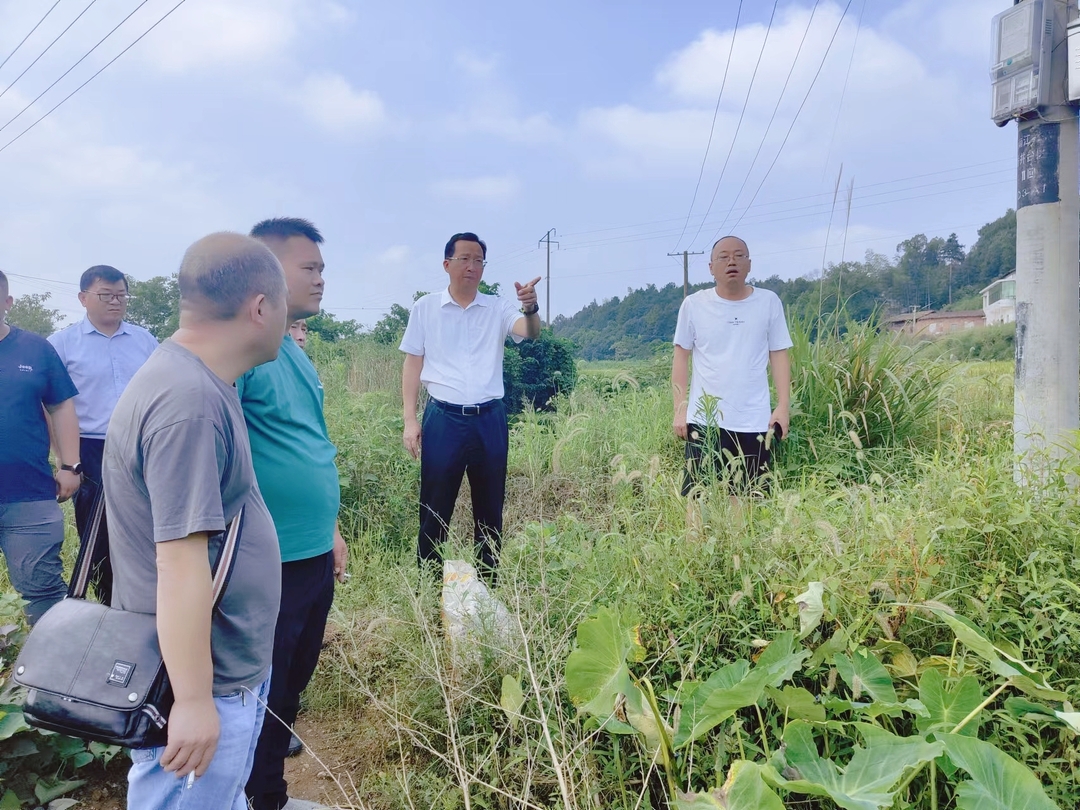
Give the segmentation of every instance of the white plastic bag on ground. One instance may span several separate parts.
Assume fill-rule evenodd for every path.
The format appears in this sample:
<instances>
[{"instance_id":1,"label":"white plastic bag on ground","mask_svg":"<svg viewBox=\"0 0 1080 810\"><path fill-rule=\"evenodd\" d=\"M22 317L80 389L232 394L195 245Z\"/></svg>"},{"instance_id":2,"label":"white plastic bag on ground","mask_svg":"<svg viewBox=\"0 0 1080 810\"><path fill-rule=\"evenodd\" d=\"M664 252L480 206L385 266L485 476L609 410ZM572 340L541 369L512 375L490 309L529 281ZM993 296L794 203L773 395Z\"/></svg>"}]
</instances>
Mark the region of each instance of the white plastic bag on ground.
<instances>
[{"instance_id":1,"label":"white plastic bag on ground","mask_svg":"<svg viewBox=\"0 0 1080 810\"><path fill-rule=\"evenodd\" d=\"M454 652L454 657L460 661L466 650L475 651L481 645L501 650L510 649L514 634L511 614L504 604L492 594L471 563L460 560L444 560L442 606L444 630Z\"/></svg>"}]
</instances>

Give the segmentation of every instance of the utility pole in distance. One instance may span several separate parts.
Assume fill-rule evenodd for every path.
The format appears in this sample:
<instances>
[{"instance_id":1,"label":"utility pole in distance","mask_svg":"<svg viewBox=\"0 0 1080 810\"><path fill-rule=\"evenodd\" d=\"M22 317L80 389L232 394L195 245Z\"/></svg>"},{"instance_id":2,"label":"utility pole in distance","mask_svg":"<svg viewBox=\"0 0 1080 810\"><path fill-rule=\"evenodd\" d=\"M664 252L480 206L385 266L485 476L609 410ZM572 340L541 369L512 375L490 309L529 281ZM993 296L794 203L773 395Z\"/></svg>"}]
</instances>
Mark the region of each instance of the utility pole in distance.
<instances>
[{"instance_id":1,"label":"utility pole in distance","mask_svg":"<svg viewBox=\"0 0 1080 810\"><path fill-rule=\"evenodd\" d=\"M1072 432L1080 426L1080 209L1077 107L1079 75L1067 76L1080 41L1069 27L1077 18L1077 1L1023 0L993 19L992 116L999 127L1014 119L1018 122L1016 348L1014 403L1014 450L1018 457L1017 480L1036 483L1045 476L1045 463L1069 453Z\"/></svg>"},{"instance_id":2,"label":"utility pole in distance","mask_svg":"<svg viewBox=\"0 0 1080 810\"><path fill-rule=\"evenodd\" d=\"M549 329L551 325L550 314L551 288L550 277L550 260L551 246L552 242L551 237L556 234L556 229L552 227L538 243L538 246L546 243L547 247L547 264L546 287L546 323ZM558 247L560 242L553 243Z\"/></svg>"},{"instance_id":3,"label":"utility pole in distance","mask_svg":"<svg viewBox=\"0 0 1080 810\"><path fill-rule=\"evenodd\" d=\"M671 257L676 257L682 254L683 260L683 274L684 300L689 294L688 258L689 255L704 255L704 251L692 252L685 250L681 253L675 252L666 254Z\"/></svg>"}]
</instances>

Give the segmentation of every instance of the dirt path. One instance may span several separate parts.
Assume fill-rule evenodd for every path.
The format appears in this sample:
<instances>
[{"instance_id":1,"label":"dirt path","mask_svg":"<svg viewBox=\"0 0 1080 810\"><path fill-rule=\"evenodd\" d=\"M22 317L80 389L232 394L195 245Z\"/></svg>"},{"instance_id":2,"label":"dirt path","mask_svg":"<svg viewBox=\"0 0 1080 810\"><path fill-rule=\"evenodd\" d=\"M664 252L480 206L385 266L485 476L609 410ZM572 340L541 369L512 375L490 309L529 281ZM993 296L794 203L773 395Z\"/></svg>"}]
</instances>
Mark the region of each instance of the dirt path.
<instances>
[{"instance_id":1,"label":"dirt path","mask_svg":"<svg viewBox=\"0 0 1080 810\"><path fill-rule=\"evenodd\" d=\"M80 777L88 779L88 784L69 796L79 802L76 810L126 810L126 777L130 760L121 753L105 768L92 771L95 766L89 766L87 772L80 773ZM334 808L342 799L342 794L331 777L315 758L306 752L286 760L286 778L289 784L289 794L294 797L323 803ZM297 731L328 767L332 769L348 790L349 784L341 764L340 743L302 714L297 722Z\"/></svg>"}]
</instances>

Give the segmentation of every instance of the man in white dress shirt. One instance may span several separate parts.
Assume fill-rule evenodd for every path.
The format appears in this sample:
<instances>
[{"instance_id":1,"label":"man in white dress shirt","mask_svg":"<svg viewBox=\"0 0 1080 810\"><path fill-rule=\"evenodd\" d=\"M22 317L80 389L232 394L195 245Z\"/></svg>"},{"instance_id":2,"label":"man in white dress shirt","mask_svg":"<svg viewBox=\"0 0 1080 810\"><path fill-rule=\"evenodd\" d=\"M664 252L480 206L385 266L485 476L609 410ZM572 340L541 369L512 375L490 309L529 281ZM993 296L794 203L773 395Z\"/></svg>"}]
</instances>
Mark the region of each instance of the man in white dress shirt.
<instances>
[{"instance_id":1,"label":"man in white dress shirt","mask_svg":"<svg viewBox=\"0 0 1080 810\"><path fill-rule=\"evenodd\" d=\"M456 233L445 245L443 267L450 279L446 290L423 296L414 304L400 348L406 355L403 368L404 446L421 461L419 563L438 566L463 475L468 475L473 507L474 537L482 575L494 584L500 549L508 447L508 433L502 371L504 341L509 335L515 342L540 335L540 323L535 285L539 277L524 285L516 282L517 302L478 292L486 260L486 245L475 233ZM427 388L429 398L421 423L416 416L421 383Z\"/></svg>"},{"instance_id":2,"label":"man in white dress shirt","mask_svg":"<svg viewBox=\"0 0 1080 810\"><path fill-rule=\"evenodd\" d=\"M79 392L75 399L80 435L80 453L84 484L74 496L76 522L80 536L85 543L87 526L91 520L93 505L102 480L101 467L107 426L120 396L135 373L158 347L158 340L146 329L124 321L129 293L127 279L121 271L107 265L89 267L81 276L79 300L87 312L85 318L53 334L49 340L59 355ZM112 574L107 555L108 536L104 513L93 557L93 580L99 600L107 604L111 595Z\"/></svg>"}]
</instances>

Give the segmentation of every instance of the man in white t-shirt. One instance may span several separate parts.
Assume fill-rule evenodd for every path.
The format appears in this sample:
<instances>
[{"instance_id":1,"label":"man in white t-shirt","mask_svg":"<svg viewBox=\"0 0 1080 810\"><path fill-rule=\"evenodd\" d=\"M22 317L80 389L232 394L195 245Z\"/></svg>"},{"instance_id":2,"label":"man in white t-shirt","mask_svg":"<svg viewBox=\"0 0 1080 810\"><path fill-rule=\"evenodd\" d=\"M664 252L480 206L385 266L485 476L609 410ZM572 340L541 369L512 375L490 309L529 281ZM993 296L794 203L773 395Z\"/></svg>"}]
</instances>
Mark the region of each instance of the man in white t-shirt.
<instances>
[{"instance_id":1,"label":"man in white t-shirt","mask_svg":"<svg viewBox=\"0 0 1080 810\"><path fill-rule=\"evenodd\" d=\"M475 233L467 232L453 235L445 246L443 266L450 282L445 290L420 297L412 308L400 348L405 354L402 379L404 411L403 443L411 455L421 461L418 557L421 565L437 566L463 476L468 475L473 508L474 538L481 573L490 584L495 583L501 540L508 448L508 426L503 400L503 347L508 336L517 342L538 337L541 328L535 287L539 276L526 284L515 283L517 301L478 292L486 261L486 245ZM420 422L416 415L421 384L430 394Z\"/></svg>"},{"instance_id":2,"label":"man in white t-shirt","mask_svg":"<svg viewBox=\"0 0 1080 810\"><path fill-rule=\"evenodd\" d=\"M687 495L710 469L730 482L732 496L748 491L769 468L771 438L781 438L788 433L791 377L789 349L792 345L780 299L771 291L746 284L751 265L747 244L736 236L727 236L714 243L709 267L716 286L689 296L681 304L675 333L672 378L675 434L687 442L683 495ZM767 372L771 371L777 394L777 406L772 410Z\"/></svg>"}]
</instances>

